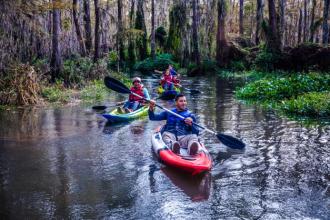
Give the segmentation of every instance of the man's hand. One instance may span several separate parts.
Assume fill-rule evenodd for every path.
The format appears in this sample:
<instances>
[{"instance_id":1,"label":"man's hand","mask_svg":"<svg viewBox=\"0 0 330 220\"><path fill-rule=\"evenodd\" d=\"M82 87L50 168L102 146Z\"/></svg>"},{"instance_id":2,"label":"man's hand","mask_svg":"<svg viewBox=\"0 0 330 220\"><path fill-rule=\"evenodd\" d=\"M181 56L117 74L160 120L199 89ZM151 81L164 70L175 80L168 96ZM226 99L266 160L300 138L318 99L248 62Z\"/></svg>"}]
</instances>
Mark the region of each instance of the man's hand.
<instances>
[{"instance_id":1,"label":"man's hand","mask_svg":"<svg viewBox=\"0 0 330 220\"><path fill-rule=\"evenodd\" d=\"M187 119L186 117L184 121L187 125L192 126L193 120L192 118L188 117Z\"/></svg>"},{"instance_id":2,"label":"man's hand","mask_svg":"<svg viewBox=\"0 0 330 220\"><path fill-rule=\"evenodd\" d=\"M149 109L150 111L154 111L155 107L155 101L153 100L149 100Z\"/></svg>"}]
</instances>

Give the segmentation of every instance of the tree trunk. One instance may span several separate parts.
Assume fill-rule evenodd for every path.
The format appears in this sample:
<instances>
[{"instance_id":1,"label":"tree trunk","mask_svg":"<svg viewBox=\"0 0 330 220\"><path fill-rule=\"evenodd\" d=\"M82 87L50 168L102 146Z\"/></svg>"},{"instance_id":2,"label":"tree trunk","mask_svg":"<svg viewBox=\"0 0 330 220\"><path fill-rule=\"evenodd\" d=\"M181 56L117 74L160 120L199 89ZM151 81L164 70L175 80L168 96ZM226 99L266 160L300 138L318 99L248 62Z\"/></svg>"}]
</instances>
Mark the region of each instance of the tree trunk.
<instances>
[{"instance_id":1,"label":"tree trunk","mask_svg":"<svg viewBox=\"0 0 330 220\"><path fill-rule=\"evenodd\" d=\"M307 0L304 0L304 18L303 25L304 23L303 28L303 42L306 42L307 40Z\"/></svg>"},{"instance_id":2,"label":"tree trunk","mask_svg":"<svg viewBox=\"0 0 330 220\"><path fill-rule=\"evenodd\" d=\"M99 29L100 25L100 10L98 0L94 0L95 14L95 37L94 42L95 46L94 53L94 63L95 61L96 63L100 56L100 33Z\"/></svg>"},{"instance_id":3,"label":"tree trunk","mask_svg":"<svg viewBox=\"0 0 330 220\"><path fill-rule=\"evenodd\" d=\"M268 0L269 14L269 28L267 36L268 49L272 52L275 53L280 52L280 42L277 28L276 15L275 3L274 0Z\"/></svg>"},{"instance_id":4,"label":"tree trunk","mask_svg":"<svg viewBox=\"0 0 330 220\"><path fill-rule=\"evenodd\" d=\"M84 17L85 35L86 42L85 44L87 51L88 54L90 54L92 47L92 31L91 26L90 9L90 0L84 0L83 4L84 10Z\"/></svg>"},{"instance_id":5,"label":"tree trunk","mask_svg":"<svg viewBox=\"0 0 330 220\"><path fill-rule=\"evenodd\" d=\"M228 62L228 46L226 38L225 30L226 14L226 1L224 0L218 0L218 18L217 37L217 44L216 59L219 65L224 67L227 66Z\"/></svg>"},{"instance_id":6,"label":"tree trunk","mask_svg":"<svg viewBox=\"0 0 330 220\"><path fill-rule=\"evenodd\" d=\"M279 37L281 44L281 49L284 45L285 33L286 20L285 22L285 10L286 0L279 0L280 17L279 32Z\"/></svg>"},{"instance_id":7,"label":"tree trunk","mask_svg":"<svg viewBox=\"0 0 330 220\"><path fill-rule=\"evenodd\" d=\"M62 62L60 46L59 42L60 30L61 17L60 16L60 9L58 9L58 4L60 4L62 0L53 0L52 3L53 8L52 11L52 17L53 23L52 21L53 26L52 39L52 53L50 66L51 72L51 82L55 82L56 79L60 74L62 70Z\"/></svg>"},{"instance_id":8,"label":"tree trunk","mask_svg":"<svg viewBox=\"0 0 330 220\"><path fill-rule=\"evenodd\" d=\"M256 45L259 45L260 41L260 35L259 37L260 33L261 25L263 18L263 6L264 8L263 0L257 0L257 5L256 22L256 32L255 41Z\"/></svg>"},{"instance_id":9,"label":"tree trunk","mask_svg":"<svg viewBox=\"0 0 330 220\"><path fill-rule=\"evenodd\" d=\"M144 60L147 56L147 37L145 21L144 15L143 4L144 0L138 0L136 18L136 23L135 28L139 30L142 30L143 33L138 37L137 42L137 47L139 48L139 52L140 60Z\"/></svg>"},{"instance_id":10,"label":"tree trunk","mask_svg":"<svg viewBox=\"0 0 330 220\"><path fill-rule=\"evenodd\" d=\"M78 10L78 0L73 0L72 4L72 8L73 18L75 26L77 37L80 46L81 54L82 56L86 56L86 50L85 45L82 34L81 33L78 17L77 8Z\"/></svg>"},{"instance_id":11,"label":"tree trunk","mask_svg":"<svg viewBox=\"0 0 330 220\"><path fill-rule=\"evenodd\" d=\"M107 0L106 3L106 7L102 12L102 19L101 26L102 32L101 30L102 36L102 41L101 45L102 51L103 53L107 53L109 51L108 44L108 32L110 23L110 19L108 13L109 15L110 5L110 1L112 0Z\"/></svg>"},{"instance_id":12,"label":"tree trunk","mask_svg":"<svg viewBox=\"0 0 330 220\"><path fill-rule=\"evenodd\" d=\"M302 27L302 13L303 13L301 8L300 7L299 14L298 29L298 40L297 44L299 45L301 42Z\"/></svg>"},{"instance_id":13,"label":"tree trunk","mask_svg":"<svg viewBox=\"0 0 330 220\"><path fill-rule=\"evenodd\" d=\"M194 62L198 65L200 65L200 57L199 50L198 27L198 15L197 11L198 5L197 0L192 0L193 18L193 22L192 26L193 30L193 58Z\"/></svg>"},{"instance_id":14,"label":"tree trunk","mask_svg":"<svg viewBox=\"0 0 330 220\"><path fill-rule=\"evenodd\" d=\"M239 0L239 32L240 36L243 36L244 32L243 23L243 18L244 4L244 0Z\"/></svg>"},{"instance_id":15,"label":"tree trunk","mask_svg":"<svg viewBox=\"0 0 330 220\"><path fill-rule=\"evenodd\" d=\"M311 17L310 29L310 33L309 42L311 42L311 44L314 40L314 35L315 31L314 24L315 16L316 0L312 0L312 4Z\"/></svg>"},{"instance_id":16,"label":"tree trunk","mask_svg":"<svg viewBox=\"0 0 330 220\"><path fill-rule=\"evenodd\" d=\"M156 58L156 54L155 49L156 51L155 36L155 0L151 0L152 7L151 10L151 15L152 13L151 18L151 56L153 60Z\"/></svg>"},{"instance_id":17,"label":"tree trunk","mask_svg":"<svg viewBox=\"0 0 330 220\"><path fill-rule=\"evenodd\" d=\"M117 45L119 58L119 62L125 60L124 50L123 37L123 29L122 12L122 0L117 0L118 19L118 26L117 41Z\"/></svg>"},{"instance_id":18,"label":"tree trunk","mask_svg":"<svg viewBox=\"0 0 330 220\"><path fill-rule=\"evenodd\" d=\"M129 36L128 51L128 57L129 61L133 64L134 63L136 58L135 53L135 49L134 36L131 32ZM131 29L135 28L134 27L134 20L135 0L131 0L131 8L129 16L130 26Z\"/></svg>"},{"instance_id":19,"label":"tree trunk","mask_svg":"<svg viewBox=\"0 0 330 220\"><path fill-rule=\"evenodd\" d=\"M324 0L324 4L323 19L323 31L322 44L325 46L329 45L328 44L329 37L329 33L328 33L329 31L328 22L329 6L330 0Z\"/></svg>"}]
</instances>

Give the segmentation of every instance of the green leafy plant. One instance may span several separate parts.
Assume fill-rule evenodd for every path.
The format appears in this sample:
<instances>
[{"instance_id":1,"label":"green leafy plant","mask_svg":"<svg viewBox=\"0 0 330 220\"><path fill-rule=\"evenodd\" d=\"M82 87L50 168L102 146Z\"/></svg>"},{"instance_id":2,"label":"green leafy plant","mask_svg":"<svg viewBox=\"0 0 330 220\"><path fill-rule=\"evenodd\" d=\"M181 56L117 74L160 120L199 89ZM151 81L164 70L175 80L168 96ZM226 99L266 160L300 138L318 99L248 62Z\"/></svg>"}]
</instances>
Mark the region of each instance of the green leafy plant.
<instances>
[{"instance_id":1,"label":"green leafy plant","mask_svg":"<svg viewBox=\"0 0 330 220\"><path fill-rule=\"evenodd\" d=\"M59 102L64 103L69 101L70 99L70 94L68 90L63 86L63 81L57 80L53 85L45 87L42 88L41 93L42 97L46 99L47 101L52 102Z\"/></svg>"},{"instance_id":2,"label":"green leafy plant","mask_svg":"<svg viewBox=\"0 0 330 220\"><path fill-rule=\"evenodd\" d=\"M87 101L100 101L106 98L110 91L105 87L103 80L95 80L91 82L88 85L82 89L80 96L82 100Z\"/></svg>"},{"instance_id":3,"label":"green leafy plant","mask_svg":"<svg viewBox=\"0 0 330 220\"><path fill-rule=\"evenodd\" d=\"M330 89L330 75L310 74L308 75L294 75L287 77L274 77L271 79L262 79L251 83L236 92L237 97L245 99L249 99L262 101L273 100L281 100L297 96L307 92L318 91L324 91Z\"/></svg>"},{"instance_id":4,"label":"green leafy plant","mask_svg":"<svg viewBox=\"0 0 330 220\"><path fill-rule=\"evenodd\" d=\"M304 94L295 98L283 101L281 106L280 107L284 112L297 115L306 116L325 117L329 117L330 115L330 92L328 91L326 92L313 92Z\"/></svg>"}]
</instances>

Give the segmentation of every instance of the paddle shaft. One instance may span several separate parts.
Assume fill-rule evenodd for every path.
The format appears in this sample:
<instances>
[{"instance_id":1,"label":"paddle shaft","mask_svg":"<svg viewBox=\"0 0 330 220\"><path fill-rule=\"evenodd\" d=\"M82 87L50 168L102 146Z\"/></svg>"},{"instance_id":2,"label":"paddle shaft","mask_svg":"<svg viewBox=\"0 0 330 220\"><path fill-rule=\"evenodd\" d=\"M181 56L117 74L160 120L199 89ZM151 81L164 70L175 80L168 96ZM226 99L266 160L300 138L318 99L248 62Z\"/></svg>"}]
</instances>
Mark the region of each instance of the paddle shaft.
<instances>
[{"instance_id":1,"label":"paddle shaft","mask_svg":"<svg viewBox=\"0 0 330 220\"><path fill-rule=\"evenodd\" d=\"M184 87L180 84L176 84L172 82L168 81L165 82L172 84L173 84L173 85L178 87L181 88L182 88L188 91L193 92L198 92L198 93L201 91L197 90L189 89Z\"/></svg>"},{"instance_id":2,"label":"paddle shaft","mask_svg":"<svg viewBox=\"0 0 330 220\"><path fill-rule=\"evenodd\" d=\"M182 119L186 119L184 117L166 108L155 103L155 107L156 106L165 111ZM217 133L209 129L198 124L194 122L192 122L194 125L199 127L206 131L215 135L217 135ZM140 98L149 102L151 101L147 99L146 99L143 97L133 92L130 93Z\"/></svg>"}]
</instances>

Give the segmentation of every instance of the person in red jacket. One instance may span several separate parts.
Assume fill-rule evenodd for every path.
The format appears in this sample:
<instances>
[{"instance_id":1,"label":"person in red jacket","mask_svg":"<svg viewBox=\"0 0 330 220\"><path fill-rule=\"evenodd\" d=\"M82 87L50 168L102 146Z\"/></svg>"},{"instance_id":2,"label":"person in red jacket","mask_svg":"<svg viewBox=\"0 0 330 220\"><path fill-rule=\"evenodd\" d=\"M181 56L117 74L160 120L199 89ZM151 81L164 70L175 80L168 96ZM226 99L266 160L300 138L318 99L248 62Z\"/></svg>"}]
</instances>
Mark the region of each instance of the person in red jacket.
<instances>
[{"instance_id":1,"label":"person in red jacket","mask_svg":"<svg viewBox=\"0 0 330 220\"><path fill-rule=\"evenodd\" d=\"M161 80L160 82L165 91L168 90L173 90L174 88L173 76L171 74L169 69L167 69L162 76Z\"/></svg>"},{"instance_id":2,"label":"person in red jacket","mask_svg":"<svg viewBox=\"0 0 330 220\"><path fill-rule=\"evenodd\" d=\"M129 97L128 101L126 101L123 107L125 112L128 113L136 110L141 107L144 103L144 100L134 95L130 94ZM133 78L133 86L129 89L133 92L147 99L150 99L150 97L147 89L143 87L143 85L141 82L141 78L137 77ZM120 107L119 106L117 110L119 113L123 113L123 109Z\"/></svg>"}]
</instances>

